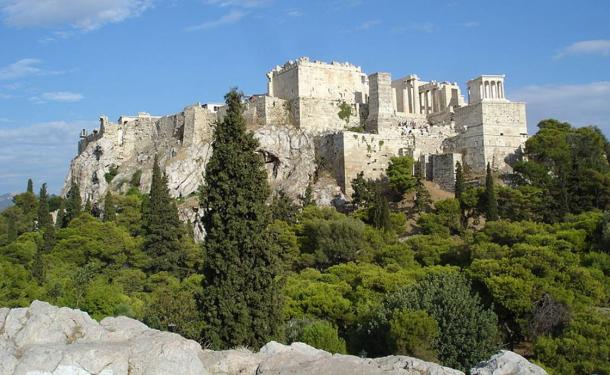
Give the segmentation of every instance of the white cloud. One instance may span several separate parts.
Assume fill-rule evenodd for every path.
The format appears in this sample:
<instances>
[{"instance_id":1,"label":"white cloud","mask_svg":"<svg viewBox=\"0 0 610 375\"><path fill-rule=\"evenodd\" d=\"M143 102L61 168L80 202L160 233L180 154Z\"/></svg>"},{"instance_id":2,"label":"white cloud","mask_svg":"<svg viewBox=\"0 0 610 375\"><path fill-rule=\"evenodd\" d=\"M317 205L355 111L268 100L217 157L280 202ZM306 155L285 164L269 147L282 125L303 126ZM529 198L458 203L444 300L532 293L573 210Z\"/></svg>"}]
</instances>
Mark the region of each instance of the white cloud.
<instances>
[{"instance_id":1,"label":"white cloud","mask_svg":"<svg viewBox=\"0 0 610 375\"><path fill-rule=\"evenodd\" d=\"M76 155L79 131L84 128L89 129L96 127L98 122L92 121L78 121L72 122L54 121L19 127L4 123L0 129L0 163L2 167L0 173L0 191L21 191L27 178L33 178L38 185L43 182L48 182L51 192L58 193L68 169L70 160Z\"/></svg>"},{"instance_id":2,"label":"white cloud","mask_svg":"<svg viewBox=\"0 0 610 375\"><path fill-rule=\"evenodd\" d=\"M187 28L187 31L192 31L205 30L236 23L242 20L248 13L238 10L233 10L216 20L211 21L207 21L198 25L191 26Z\"/></svg>"},{"instance_id":3,"label":"white cloud","mask_svg":"<svg viewBox=\"0 0 610 375\"><path fill-rule=\"evenodd\" d=\"M35 101L39 100L42 102L50 101L61 102L77 102L83 99L83 95L79 93L70 92L66 91L59 91L55 92L46 92L40 95L41 96L34 97Z\"/></svg>"},{"instance_id":4,"label":"white cloud","mask_svg":"<svg viewBox=\"0 0 610 375\"><path fill-rule=\"evenodd\" d=\"M374 19L376 20L368 20L364 22L357 27L357 30L369 30L373 28L381 23L381 22L382 21Z\"/></svg>"},{"instance_id":5,"label":"white cloud","mask_svg":"<svg viewBox=\"0 0 610 375\"><path fill-rule=\"evenodd\" d=\"M13 80L23 78L25 77L42 73L42 70L39 66L41 62L40 60L31 58L26 58L18 61L7 66L0 68L0 80Z\"/></svg>"},{"instance_id":6,"label":"white cloud","mask_svg":"<svg viewBox=\"0 0 610 375\"><path fill-rule=\"evenodd\" d=\"M246 8L253 8L266 6L270 4L274 0L207 0L206 4L212 5L216 5L224 7L228 6Z\"/></svg>"},{"instance_id":7,"label":"white cloud","mask_svg":"<svg viewBox=\"0 0 610 375\"><path fill-rule=\"evenodd\" d=\"M566 121L578 126L589 125L596 125L604 130L606 134L610 135L610 89L610 81L601 81L584 84L560 85L527 86L510 93L511 99L527 102L527 113L530 130L535 130L535 127L540 120L548 118L555 118L562 121Z\"/></svg>"},{"instance_id":8,"label":"white cloud","mask_svg":"<svg viewBox=\"0 0 610 375\"><path fill-rule=\"evenodd\" d=\"M5 24L12 27L38 27L70 25L83 30L91 30L96 29L108 23L114 23L123 21L129 18L138 16L152 5L152 0L0 0L0 10Z\"/></svg>"},{"instance_id":9,"label":"white cloud","mask_svg":"<svg viewBox=\"0 0 610 375\"><path fill-rule=\"evenodd\" d=\"M585 54L606 56L610 56L610 40L598 39L600 40L588 40L576 42L562 49L555 57L560 58L565 57L571 55L581 55Z\"/></svg>"}]
</instances>

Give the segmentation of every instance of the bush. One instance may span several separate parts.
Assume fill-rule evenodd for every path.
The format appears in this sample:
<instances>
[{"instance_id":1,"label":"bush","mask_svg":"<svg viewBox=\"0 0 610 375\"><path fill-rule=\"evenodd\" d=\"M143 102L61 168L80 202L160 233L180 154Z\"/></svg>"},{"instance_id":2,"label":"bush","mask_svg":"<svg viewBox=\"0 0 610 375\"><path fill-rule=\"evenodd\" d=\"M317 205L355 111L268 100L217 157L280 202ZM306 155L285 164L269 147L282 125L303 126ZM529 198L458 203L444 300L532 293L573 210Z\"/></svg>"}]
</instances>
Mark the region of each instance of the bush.
<instances>
[{"instance_id":1,"label":"bush","mask_svg":"<svg viewBox=\"0 0 610 375\"><path fill-rule=\"evenodd\" d=\"M450 271L450 273L433 273L429 274L417 283L409 287L401 289L388 296L382 306L372 320L370 325L373 332L383 335L389 335L391 331L391 322L401 318L395 315L405 310L423 310L438 323L439 334L432 346L443 365L464 370L470 368L480 361L486 359L498 349L497 341L497 318L493 311L484 308L478 296L472 294L470 285L462 275ZM380 349L370 348L373 352ZM390 351L391 347L385 350ZM391 354L387 352L382 354Z\"/></svg>"},{"instance_id":2,"label":"bush","mask_svg":"<svg viewBox=\"0 0 610 375\"><path fill-rule=\"evenodd\" d=\"M413 168L414 162L412 158L407 156L402 156L398 157L393 157L390 159L390 163L387 169L387 174L390 185L395 192L401 196L405 193L414 189L416 185L417 181L413 174Z\"/></svg>"},{"instance_id":3,"label":"bush","mask_svg":"<svg viewBox=\"0 0 610 375\"><path fill-rule=\"evenodd\" d=\"M119 167L114 165L112 165L109 167L109 171L104 174L105 179L108 184L112 183L111 182L118 173Z\"/></svg>"},{"instance_id":4,"label":"bush","mask_svg":"<svg viewBox=\"0 0 610 375\"><path fill-rule=\"evenodd\" d=\"M339 336L337 327L326 321L319 320L315 321L301 320L294 320L288 323L288 339L289 343L294 342L302 342L322 350L333 353L346 353L346 344L344 339Z\"/></svg>"},{"instance_id":5,"label":"bush","mask_svg":"<svg viewBox=\"0 0 610 375\"><path fill-rule=\"evenodd\" d=\"M428 361L437 361L436 356L436 352L433 347L434 342L439 335L439 328L437 322L424 311L401 310L397 312L389 322L390 347L392 347L395 354L413 356Z\"/></svg>"}]
</instances>

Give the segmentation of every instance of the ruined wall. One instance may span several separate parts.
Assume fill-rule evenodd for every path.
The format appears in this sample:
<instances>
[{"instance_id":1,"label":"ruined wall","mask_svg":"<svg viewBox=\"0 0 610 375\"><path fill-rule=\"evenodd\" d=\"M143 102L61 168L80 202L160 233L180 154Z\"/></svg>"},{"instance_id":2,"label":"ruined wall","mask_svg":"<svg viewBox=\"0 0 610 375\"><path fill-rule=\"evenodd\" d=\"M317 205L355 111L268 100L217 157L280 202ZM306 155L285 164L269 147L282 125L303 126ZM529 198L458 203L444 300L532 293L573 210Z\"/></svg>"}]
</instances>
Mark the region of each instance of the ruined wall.
<instances>
[{"instance_id":1,"label":"ruined wall","mask_svg":"<svg viewBox=\"0 0 610 375\"><path fill-rule=\"evenodd\" d=\"M367 131L374 133L381 133L390 129L396 126L398 121L394 109L394 97L393 90L391 86L391 75L388 73L376 73L369 76L369 88L370 92L369 101L369 115L367 121Z\"/></svg>"},{"instance_id":2,"label":"ruined wall","mask_svg":"<svg viewBox=\"0 0 610 375\"><path fill-rule=\"evenodd\" d=\"M333 100L314 98L300 98L291 102L291 106L295 106L295 112L299 113L298 128L305 130L313 130L319 132L338 131L353 127L357 127L361 125L360 110L360 105L356 103L347 103L351 109L351 114L348 119L343 119L339 117L340 107L343 102L338 100Z\"/></svg>"},{"instance_id":3,"label":"ruined wall","mask_svg":"<svg viewBox=\"0 0 610 375\"><path fill-rule=\"evenodd\" d=\"M351 187L351 182L362 170L365 178L376 179L384 174L388 166L391 157L398 156L413 156L412 142L409 139L398 134L383 134L385 135L359 133L346 131L341 134L342 139L339 143L342 147L342 167L338 171L339 176L338 181L346 195L350 195L353 191Z\"/></svg>"},{"instance_id":4,"label":"ruined wall","mask_svg":"<svg viewBox=\"0 0 610 375\"><path fill-rule=\"evenodd\" d=\"M516 157L515 152L522 147L527 139L527 128L525 108L525 104L509 102L505 103L499 102L482 103L482 110L484 134L484 150L486 162L491 163L492 167L499 170L504 171L511 170L509 165Z\"/></svg>"},{"instance_id":5,"label":"ruined wall","mask_svg":"<svg viewBox=\"0 0 610 375\"><path fill-rule=\"evenodd\" d=\"M456 164L463 161L460 153L448 153L446 154L432 155L429 159L431 166L432 175L432 181L436 183L445 190L450 191L454 191L455 185L455 174Z\"/></svg>"}]
</instances>

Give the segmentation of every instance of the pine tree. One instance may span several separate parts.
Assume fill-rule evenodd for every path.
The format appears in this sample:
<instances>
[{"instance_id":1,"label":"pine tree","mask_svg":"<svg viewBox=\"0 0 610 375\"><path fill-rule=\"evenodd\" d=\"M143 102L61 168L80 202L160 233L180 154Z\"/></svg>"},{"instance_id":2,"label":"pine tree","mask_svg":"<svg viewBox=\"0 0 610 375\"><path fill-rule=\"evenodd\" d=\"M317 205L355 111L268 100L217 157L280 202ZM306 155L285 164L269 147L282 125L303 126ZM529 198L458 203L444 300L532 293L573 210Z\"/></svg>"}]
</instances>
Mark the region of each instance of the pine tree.
<instances>
[{"instance_id":1,"label":"pine tree","mask_svg":"<svg viewBox=\"0 0 610 375\"><path fill-rule=\"evenodd\" d=\"M144 201L142 217L142 226L144 234L144 251L150 257L149 272L153 273L167 271L179 276L181 262L184 258L183 249L181 239L184 234L182 225L179 219L177 207L169 192L167 185L167 178L161 171L157 157L155 157L153 169L151 188L148 198Z\"/></svg>"},{"instance_id":2,"label":"pine tree","mask_svg":"<svg viewBox=\"0 0 610 375\"><path fill-rule=\"evenodd\" d=\"M205 184L202 189L201 199L204 212L203 222L206 233L203 286L206 293L202 298L200 307L206 323L203 335L213 348L225 348L243 345L256 348L276 336L282 323L280 286L277 277L280 272L277 251L271 241L267 229L271 216L266 201L270 192L262 159L256 151L258 144L252 134L247 132L243 115L242 94L233 89L225 97L228 109L223 121L217 125L212 145L213 153L206 167Z\"/></svg>"},{"instance_id":3,"label":"pine tree","mask_svg":"<svg viewBox=\"0 0 610 375\"><path fill-rule=\"evenodd\" d=\"M465 186L464 175L461 163L457 162L456 164L455 177L455 198L459 200L461 199L462 194L465 190Z\"/></svg>"},{"instance_id":4,"label":"pine tree","mask_svg":"<svg viewBox=\"0 0 610 375\"><path fill-rule=\"evenodd\" d=\"M7 234L7 239L8 243L12 242L16 240L18 236L17 223L17 218L15 214L11 212L8 216L7 214L8 221Z\"/></svg>"},{"instance_id":5,"label":"pine tree","mask_svg":"<svg viewBox=\"0 0 610 375\"><path fill-rule=\"evenodd\" d=\"M114 221L116 217L116 209L114 205L114 200L111 193L109 189L108 189L105 196L104 202L103 221L107 222L112 221Z\"/></svg>"},{"instance_id":6,"label":"pine tree","mask_svg":"<svg viewBox=\"0 0 610 375\"><path fill-rule=\"evenodd\" d=\"M418 178L416 184L416 197L414 206L417 213L421 213L430 211L432 207L432 202L431 197L429 191L428 191L420 178Z\"/></svg>"},{"instance_id":7,"label":"pine tree","mask_svg":"<svg viewBox=\"0 0 610 375\"><path fill-rule=\"evenodd\" d=\"M28 179L27 186L27 190L25 190L29 193L32 193L33 195L33 183L32 179Z\"/></svg>"},{"instance_id":8,"label":"pine tree","mask_svg":"<svg viewBox=\"0 0 610 375\"><path fill-rule=\"evenodd\" d=\"M486 177L486 188L485 192L486 200L486 219L489 221L495 221L499 219L498 214L498 206L494 184L493 177L490 164L488 162L487 166Z\"/></svg>"},{"instance_id":9,"label":"pine tree","mask_svg":"<svg viewBox=\"0 0 610 375\"><path fill-rule=\"evenodd\" d=\"M383 193L382 189L380 187L376 187L374 193L372 205L368 208L368 222L375 227L381 229L387 230L391 228L389 204L387 199Z\"/></svg>"},{"instance_id":10,"label":"pine tree","mask_svg":"<svg viewBox=\"0 0 610 375\"><path fill-rule=\"evenodd\" d=\"M49 211L47 187L46 183L43 183L40 190L37 216L38 228L42 230L50 225L52 221Z\"/></svg>"},{"instance_id":11,"label":"pine tree","mask_svg":"<svg viewBox=\"0 0 610 375\"><path fill-rule=\"evenodd\" d=\"M78 184L72 181L70 189L66 197L66 206L65 221L64 226L66 226L75 218L81 213L82 209L82 201Z\"/></svg>"}]
</instances>

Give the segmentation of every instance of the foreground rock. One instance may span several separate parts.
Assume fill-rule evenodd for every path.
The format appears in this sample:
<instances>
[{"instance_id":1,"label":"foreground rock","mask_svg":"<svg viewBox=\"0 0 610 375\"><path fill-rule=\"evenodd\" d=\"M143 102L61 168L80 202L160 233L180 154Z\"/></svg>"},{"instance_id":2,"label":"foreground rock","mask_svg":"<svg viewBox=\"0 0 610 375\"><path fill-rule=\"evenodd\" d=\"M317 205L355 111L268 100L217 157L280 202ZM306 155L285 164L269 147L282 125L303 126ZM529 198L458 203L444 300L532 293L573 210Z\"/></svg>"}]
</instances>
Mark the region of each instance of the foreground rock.
<instances>
[{"instance_id":1,"label":"foreground rock","mask_svg":"<svg viewBox=\"0 0 610 375\"><path fill-rule=\"evenodd\" d=\"M490 360L481 363L471 370L471 375L547 375L546 371L540 367L531 363L521 356L511 351L502 350L490 358Z\"/></svg>"},{"instance_id":2,"label":"foreground rock","mask_svg":"<svg viewBox=\"0 0 610 375\"><path fill-rule=\"evenodd\" d=\"M0 375L144 375L179 374L183 375L226 374L270 375L297 374L336 375L381 374L425 375L463 375L462 372L406 356L391 356L373 359L327 353L302 343L294 343L288 346L274 342L267 343L257 354L244 349L220 351L202 350L199 344L176 334L154 330L135 320L123 317L104 319L98 323L83 312L67 308L59 308L36 300L29 308L0 309ZM543 370L514 353L503 351L473 371L478 375L495 374L546 374Z\"/></svg>"}]
</instances>

